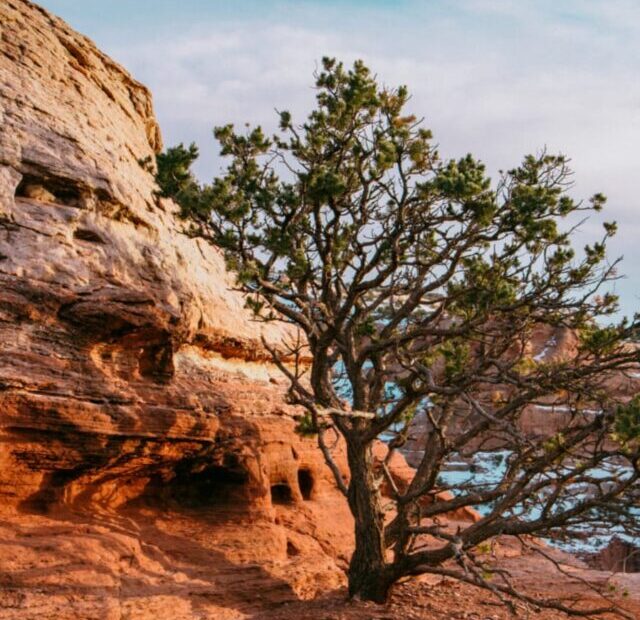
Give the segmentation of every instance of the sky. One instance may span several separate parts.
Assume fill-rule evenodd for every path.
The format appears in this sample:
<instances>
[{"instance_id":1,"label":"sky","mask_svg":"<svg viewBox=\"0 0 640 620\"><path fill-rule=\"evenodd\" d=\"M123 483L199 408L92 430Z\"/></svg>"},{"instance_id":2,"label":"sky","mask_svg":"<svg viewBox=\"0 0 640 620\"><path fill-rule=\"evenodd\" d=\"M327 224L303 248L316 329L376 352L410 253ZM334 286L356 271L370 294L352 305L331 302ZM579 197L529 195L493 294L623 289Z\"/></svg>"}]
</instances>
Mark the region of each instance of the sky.
<instances>
[{"instance_id":1,"label":"sky","mask_svg":"<svg viewBox=\"0 0 640 620\"><path fill-rule=\"evenodd\" d=\"M202 154L195 171L204 182L223 172L211 131L214 126L229 123L260 124L268 130L276 129L276 110L288 109L301 120L313 103L313 73L323 55L334 56L348 63L361 58L387 86L407 85L412 96L409 106L432 130L442 156L458 157L470 152L485 162L492 176L519 163L524 155L545 149L570 156L575 173L573 195L582 199L600 191L608 197L606 210L583 225L576 240L581 245L600 237L603 221L617 220L620 232L610 245L610 258L625 257L620 270L626 277L615 285L625 315L640 311L640 0L108 0L40 0L40 4L86 35L152 90L156 112L166 145L196 141Z\"/></svg>"}]
</instances>

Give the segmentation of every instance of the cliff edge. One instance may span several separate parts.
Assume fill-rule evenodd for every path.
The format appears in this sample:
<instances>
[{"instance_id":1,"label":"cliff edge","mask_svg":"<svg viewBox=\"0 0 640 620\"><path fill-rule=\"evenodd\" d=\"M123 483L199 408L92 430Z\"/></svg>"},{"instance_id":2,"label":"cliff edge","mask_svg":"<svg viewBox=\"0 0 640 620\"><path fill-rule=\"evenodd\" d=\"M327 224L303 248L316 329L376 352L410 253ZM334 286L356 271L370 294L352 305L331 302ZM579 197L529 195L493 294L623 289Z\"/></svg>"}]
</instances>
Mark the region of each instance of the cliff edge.
<instances>
[{"instance_id":1,"label":"cliff edge","mask_svg":"<svg viewBox=\"0 0 640 620\"><path fill-rule=\"evenodd\" d=\"M192 603L182 590L190 588L202 609L215 618L244 617L244 607L253 605L252 580L265 579L262 587L274 601L314 595L318 589L340 585L351 538L349 512L311 440L299 438L275 368L269 362L261 338L277 344L287 336L284 328L254 321L216 249L185 234L174 204L156 197L153 176L139 163L162 147L149 91L62 21L28 1L12 0L0 3L0 509L2 531L0 617L103 618L134 617L171 602L170 618L192 617Z\"/></svg>"}]
</instances>

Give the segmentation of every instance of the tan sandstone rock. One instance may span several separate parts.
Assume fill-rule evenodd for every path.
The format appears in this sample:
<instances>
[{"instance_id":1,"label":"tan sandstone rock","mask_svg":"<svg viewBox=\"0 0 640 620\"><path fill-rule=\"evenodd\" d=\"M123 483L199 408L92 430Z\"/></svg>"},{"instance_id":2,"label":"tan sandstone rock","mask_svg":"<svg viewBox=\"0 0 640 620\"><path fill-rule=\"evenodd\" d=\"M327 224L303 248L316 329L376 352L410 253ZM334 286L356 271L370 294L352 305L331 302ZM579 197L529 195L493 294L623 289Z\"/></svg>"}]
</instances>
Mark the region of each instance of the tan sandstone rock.
<instances>
[{"instance_id":1,"label":"tan sandstone rock","mask_svg":"<svg viewBox=\"0 0 640 620\"><path fill-rule=\"evenodd\" d=\"M261 597L246 585L264 578L266 597L278 602L341 584L351 542L352 521L313 442L294 433L295 422L261 338L279 345L289 332L282 326L254 321L216 249L185 234L173 203L156 198L153 178L140 162L160 148L161 140L148 91L84 37L39 7L24 0L0 2L0 366L0 512L3 516L3 540L14 542L0 547L0 617L86 618L194 617L194 605L210 618L241 617Z\"/></svg>"}]
</instances>

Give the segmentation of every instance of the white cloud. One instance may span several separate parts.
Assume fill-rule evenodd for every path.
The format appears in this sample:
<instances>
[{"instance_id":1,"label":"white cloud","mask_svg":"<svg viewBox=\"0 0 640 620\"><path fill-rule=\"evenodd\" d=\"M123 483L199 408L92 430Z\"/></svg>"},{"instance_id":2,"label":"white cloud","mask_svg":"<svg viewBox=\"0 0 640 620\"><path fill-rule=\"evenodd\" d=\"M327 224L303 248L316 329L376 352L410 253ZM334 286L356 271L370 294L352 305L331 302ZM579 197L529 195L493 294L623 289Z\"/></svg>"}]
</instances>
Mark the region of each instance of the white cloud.
<instances>
[{"instance_id":1,"label":"white cloud","mask_svg":"<svg viewBox=\"0 0 640 620\"><path fill-rule=\"evenodd\" d=\"M217 172L220 165L210 131L214 125L230 122L275 126L274 108L289 109L300 119L313 102L312 72L321 55L334 55L348 62L362 57L387 85L406 83L413 94L411 106L433 128L443 154L455 156L471 151L486 161L491 172L516 164L522 155L547 145L551 151L561 150L572 157L576 171L576 193L585 196L598 190L610 195L610 209L605 219L617 218L622 225L619 239L613 245L613 254L626 253L623 270L631 277L617 288L624 296L626 312L637 308L640 291L640 245L634 239L640 228L638 221L640 117L640 4L635 0L569 0L565 2L508 0L441 0L433 3L413 2L394 4L395 9L368 11L333 7L321 12L311 3L288 13L282 4L269 20L206 22L167 37L107 49L151 89L167 143L198 141L203 155L197 171L206 179Z\"/></svg>"}]
</instances>

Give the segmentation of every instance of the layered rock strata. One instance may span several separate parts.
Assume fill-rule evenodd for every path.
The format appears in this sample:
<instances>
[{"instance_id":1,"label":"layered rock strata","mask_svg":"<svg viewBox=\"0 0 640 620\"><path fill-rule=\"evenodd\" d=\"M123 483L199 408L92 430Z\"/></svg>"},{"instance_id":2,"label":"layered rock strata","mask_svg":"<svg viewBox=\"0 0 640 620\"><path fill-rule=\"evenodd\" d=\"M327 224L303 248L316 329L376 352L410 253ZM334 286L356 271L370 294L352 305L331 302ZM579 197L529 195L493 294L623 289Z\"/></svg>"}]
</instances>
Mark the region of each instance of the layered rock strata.
<instances>
[{"instance_id":1,"label":"layered rock strata","mask_svg":"<svg viewBox=\"0 0 640 620\"><path fill-rule=\"evenodd\" d=\"M276 370L262 344L262 338L277 346L287 338L286 328L254 321L216 249L185 234L172 203L157 198L153 178L142 163L162 147L149 91L89 41L55 17L25 0L0 2L0 375L0 506L4 540L28 538L34 545L14 544L0 547L1 617L38 615L38 605L44 604L49 617L120 617L124 608L117 591L137 582L143 590L159 578L176 588L187 577L179 574L180 554L210 554L208 569L222 582L238 567L263 562L289 595L311 596L317 589L340 584L351 543L351 517L312 440L299 437ZM176 555L161 562L146 548L161 536ZM189 532L161 534L164 523ZM64 567L84 576L66 581ZM199 553L193 550L194 539L203 539ZM44 567L54 565L58 569L43 577ZM39 586L49 588L47 597L37 593ZM80 550L68 557L65 548Z\"/></svg>"}]
</instances>

